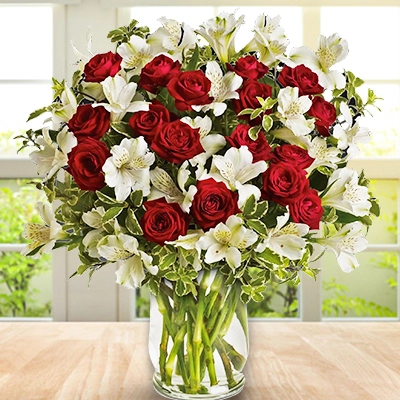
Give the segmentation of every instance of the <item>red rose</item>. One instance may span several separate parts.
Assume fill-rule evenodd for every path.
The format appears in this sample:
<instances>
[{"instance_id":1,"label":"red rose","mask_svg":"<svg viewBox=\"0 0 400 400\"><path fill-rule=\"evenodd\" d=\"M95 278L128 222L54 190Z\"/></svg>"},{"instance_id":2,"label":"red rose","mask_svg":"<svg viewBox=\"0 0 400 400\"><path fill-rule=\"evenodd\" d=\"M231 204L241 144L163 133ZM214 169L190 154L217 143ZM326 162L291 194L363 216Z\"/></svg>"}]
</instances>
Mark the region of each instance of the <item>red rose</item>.
<instances>
[{"instance_id":1,"label":"red rose","mask_svg":"<svg viewBox=\"0 0 400 400\"><path fill-rule=\"evenodd\" d=\"M101 142L90 137L88 137L72 149L68 156L68 168L67 170L73 177L80 189L93 191L102 189L105 184L102 168L107 158L111 156L109 149L104 142Z\"/></svg>"},{"instance_id":2,"label":"red rose","mask_svg":"<svg viewBox=\"0 0 400 400\"><path fill-rule=\"evenodd\" d=\"M308 189L303 195L303 196L294 203L289 205L289 210L293 221L297 223L304 223L308 225L311 229L319 229L319 224L325 209L322 206L321 200L319 196L317 191L313 189Z\"/></svg>"},{"instance_id":3,"label":"red rose","mask_svg":"<svg viewBox=\"0 0 400 400\"><path fill-rule=\"evenodd\" d=\"M227 141L232 147L239 148L246 145L253 156L253 162L264 161L271 159L273 156L271 153L271 148L262 132L259 133L257 140L253 140L249 137L248 133L250 126L246 124L239 124L232 133L229 137L225 137Z\"/></svg>"},{"instance_id":4,"label":"red rose","mask_svg":"<svg viewBox=\"0 0 400 400\"><path fill-rule=\"evenodd\" d=\"M196 224L200 226L204 231L214 227L221 222L225 222L228 218L230 216L241 212L237 205L238 199L238 194L229 190L223 182L217 182L212 178L211 178L197 182L197 192L194 196L190 212Z\"/></svg>"},{"instance_id":5,"label":"red rose","mask_svg":"<svg viewBox=\"0 0 400 400\"><path fill-rule=\"evenodd\" d=\"M85 78L83 79L87 82L101 82L105 80L109 76L113 77L121 70L120 65L123 58L118 54L112 53L111 51L103 54L98 54L91 58L85 66L84 69Z\"/></svg>"},{"instance_id":6,"label":"red rose","mask_svg":"<svg viewBox=\"0 0 400 400\"><path fill-rule=\"evenodd\" d=\"M320 94L324 92L324 88L318 84L318 75L316 74L310 69L304 65L300 65L295 67L296 68L291 68L285 65L280 74L277 80L285 87L289 86L292 87L299 87L299 96Z\"/></svg>"},{"instance_id":7,"label":"red rose","mask_svg":"<svg viewBox=\"0 0 400 400\"><path fill-rule=\"evenodd\" d=\"M314 162L314 158L310 157L307 150L301 148L301 147L294 145L284 144L275 148L273 153L274 161L278 162L282 162L294 164L298 166L299 168L304 169L308 168Z\"/></svg>"},{"instance_id":8,"label":"red rose","mask_svg":"<svg viewBox=\"0 0 400 400\"><path fill-rule=\"evenodd\" d=\"M270 200L282 205L283 206L293 203L303 196L303 192L309 188L309 182L306 177L306 173L307 172L293 164L289 164L282 162L270 164L269 168L263 173L263 177L262 198L266 200Z\"/></svg>"},{"instance_id":9,"label":"red rose","mask_svg":"<svg viewBox=\"0 0 400 400\"><path fill-rule=\"evenodd\" d=\"M182 111L191 110L191 105L203 105L211 103L212 101L208 94L211 87L211 82L202 71L198 70L196 71L189 71L183 72L171 79L167 86L168 91L175 100L175 105L178 110Z\"/></svg>"},{"instance_id":10,"label":"red rose","mask_svg":"<svg viewBox=\"0 0 400 400\"><path fill-rule=\"evenodd\" d=\"M200 142L199 129L193 129L187 124L179 120L164 125L154 138L151 145L151 149L166 161L178 164L190 159L205 151Z\"/></svg>"},{"instance_id":11,"label":"red rose","mask_svg":"<svg viewBox=\"0 0 400 400\"><path fill-rule=\"evenodd\" d=\"M129 124L135 133L135 137L142 136L144 137L146 141L150 144L154 138L165 124L170 122L170 115L169 110L160 103L154 103L149 105L149 111L140 111L133 114L129 120Z\"/></svg>"},{"instance_id":12,"label":"red rose","mask_svg":"<svg viewBox=\"0 0 400 400\"><path fill-rule=\"evenodd\" d=\"M264 76L268 72L269 68L265 65L258 61L254 56L248 55L237 60L235 67L228 63L227 62L226 66L229 71L234 71L238 75L245 79L253 80L257 80Z\"/></svg>"},{"instance_id":13,"label":"red rose","mask_svg":"<svg viewBox=\"0 0 400 400\"><path fill-rule=\"evenodd\" d=\"M329 132L329 127L333 124L336 119L336 111L334 106L329 102L318 96L319 97L314 97L312 101L312 105L308 112L309 115L316 118L315 124L318 131L321 135L326 137L330 135Z\"/></svg>"},{"instance_id":14,"label":"red rose","mask_svg":"<svg viewBox=\"0 0 400 400\"><path fill-rule=\"evenodd\" d=\"M141 72L140 77L138 84L146 90L154 94L157 93L158 87L165 87L171 78L179 74L180 72L181 65L179 61L174 61L169 57L165 55L161 54L145 65Z\"/></svg>"},{"instance_id":15,"label":"red rose","mask_svg":"<svg viewBox=\"0 0 400 400\"><path fill-rule=\"evenodd\" d=\"M243 110L247 108L255 109L260 107L260 104L256 97L260 97L264 99L272 96L272 90L271 86L255 81L247 80L249 81L244 81L242 87L237 91L239 94L239 99L232 100L232 104L237 115ZM251 125L257 125L261 123L261 116L251 121L249 115L243 115L238 117L240 119L248 120Z\"/></svg>"},{"instance_id":16,"label":"red rose","mask_svg":"<svg viewBox=\"0 0 400 400\"><path fill-rule=\"evenodd\" d=\"M103 106L94 107L90 104L83 105L79 105L76 112L69 121L67 125L69 129L77 137L78 143L89 137L96 139L100 139L108 130L110 126L110 114Z\"/></svg>"},{"instance_id":17,"label":"red rose","mask_svg":"<svg viewBox=\"0 0 400 400\"><path fill-rule=\"evenodd\" d=\"M162 246L165 244L165 241L172 241L176 239L181 235L186 235L189 225L190 218L188 214L184 213L178 203L168 203L164 197L156 200L147 201L143 204L146 210L143 216L140 220L140 224L142 228L144 237L149 241L156 243Z\"/></svg>"}]
</instances>

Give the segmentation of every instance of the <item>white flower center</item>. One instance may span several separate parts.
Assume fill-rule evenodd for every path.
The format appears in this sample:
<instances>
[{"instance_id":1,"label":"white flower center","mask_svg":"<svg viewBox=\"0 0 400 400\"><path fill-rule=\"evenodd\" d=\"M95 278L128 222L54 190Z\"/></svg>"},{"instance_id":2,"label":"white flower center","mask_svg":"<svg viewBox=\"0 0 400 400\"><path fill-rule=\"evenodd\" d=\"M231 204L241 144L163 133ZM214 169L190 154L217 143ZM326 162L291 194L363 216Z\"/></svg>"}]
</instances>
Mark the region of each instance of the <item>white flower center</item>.
<instances>
[{"instance_id":1,"label":"white flower center","mask_svg":"<svg viewBox=\"0 0 400 400\"><path fill-rule=\"evenodd\" d=\"M135 54L130 55L129 59L125 60L124 60L126 65L125 69L133 69L137 67L141 64L144 64L150 61L151 56L143 52L139 51Z\"/></svg>"},{"instance_id":2,"label":"white flower center","mask_svg":"<svg viewBox=\"0 0 400 400\"><path fill-rule=\"evenodd\" d=\"M336 62L336 57L333 51L329 48L322 48L317 51L317 54L318 60L321 65L322 69L324 72L328 72L329 68Z\"/></svg>"},{"instance_id":3,"label":"white flower center","mask_svg":"<svg viewBox=\"0 0 400 400\"><path fill-rule=\"evenodd\" d=\"M289 106L285 111L285 113L286 117L290 118L294 118L299 116L302 115L300 104L297 102L292 102Z\"/></svg>"},{"instance_id":4,"label":"white flower center","mask_svg":"<svg viewBox=\"0 0 400 400\"><path fill-rule=\"evenodd\" d=\"M341 250L348 251L354 253L356 252L356 250L358 239L356 236L350 236L344 238L340 241L339 241L338 245Z\"/></svg>"},{"instance_id":5,"label":"white flower center","mask_svg":"<svg viewBox=\"0 0 400 400\"><path fill-rule=\"evenodd\" d=\"M274 236L277 237L284 235L290 235L288 234L299 236L298 228L297 228L296 224L292 223L289 224L277 232Z\"/></svg>"},{"instance_id":6,"label":"white flower center","mask_svg":"<svg viewBox=\"0 0 400 400\"><path fill-rule=\"evenodd\" d=\"M351 203L356 203L362 201L360 197L360 187L356 185L349 183L345 185L345 191L343 194L343 199L350 202Z\"/></svg>"},{"instance_id":7,"label":"white flower center","mask_svg":"<svg viewBox=\"0 0 400 400\"><path fill-rule=\"evenodd\" d=\"M45 226L37 224L29 224L29 229L26 236L27 239L30 240L40 243L46 243L50 241L50 228L47 226Z\"/></svg>"},{"instance_id":8,"label":"white flower center","mask_svg":"<svg viewBox=\"0 0 400 400\"><path fill-rule=\"evenodd\" d=\"M218 230L214 232L214 236L217 241L222 244L228 244L232 237L232 233L229 231L220 231Z\"/></svg>"},{"instance_id":9,"label":"white flower center","mask_svg":"<svg viewBox=\"0 0 400 400\"><path fill-rule=\"evenodd\" d=\"M125 259L131 256L132 254L132 253L124 249L118 248L114 248L113 250L112 259L118 260Z\"/></svg>"}]
</instances>

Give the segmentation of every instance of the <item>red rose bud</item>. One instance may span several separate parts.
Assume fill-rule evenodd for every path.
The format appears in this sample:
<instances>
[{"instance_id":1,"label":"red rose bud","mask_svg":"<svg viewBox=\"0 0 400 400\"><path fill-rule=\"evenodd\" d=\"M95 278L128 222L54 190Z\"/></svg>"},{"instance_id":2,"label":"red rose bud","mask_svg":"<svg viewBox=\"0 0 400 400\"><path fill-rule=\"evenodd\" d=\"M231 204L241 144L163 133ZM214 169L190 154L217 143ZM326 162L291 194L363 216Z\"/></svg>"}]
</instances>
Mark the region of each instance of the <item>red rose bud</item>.
<instances>
[{"instance_id":1,"label":"red rose bud","mask_svg":"<svg viewBox=\"0 0 400 400\"><path fill-rule=\"evenodd\" d=\"M190 211L196 224L204 230L207 230L214 227L220 222L224 223L228 218L228 217L242 212L237 206L238 199L238 194L229 190L223 182L217 182L212 178L196 182L197 192L194 197Z\"/></svg>"},{"instance_id":2,"label":"red rose bud","mask_svg":"<svg viewBox=\"0 0 400 400\"><path fill-rule=\"evenodd\" d=\"M301 147L294 145L284 144L274 149L273 156L273 162L281 162L293 164L298 166L299 168L304 169L308 168L314 162L314 158L310 157L307 150L301 148Z\"/></svg>"},{"instance_id":3,"label":"red rose bud","mask_svg":"<svg viewBox=\"0 0 400 400\"><path fill-rule=\"evenodd\" d=\"M269 69L268 67L257 60L254 56L248 55L237 60L235 66L230 65L232 64L226 63L227 70L235 72L238 75L245 79L253 80L257 80L261 78L268 73Z\"/></svg>"},{"instance_id":4,"label":"red rose bud","mask_svg":"<svg viewBox=\"0 0 400 400\"><path fill-rule=\"evenodd\" d=\"M85 76L84 81L89 82L101 82L105 80L108 76L114 77L121 69L120 65L122 61L122 57L118 54L112 53L111 51L107 53L98 54L91 58L88 62L84 67L84 72Z\"/></svg>"},{"instance_id":5,"label":"red rose bud","mask_svg":"<svg viewBox=\"0 0 400 400\"><path fill-rule=\"evenodd\" d=\"M200 142L199 129L194 129L187 124L179 120L164 125L154 138L151 145L151 149L160 157L167 161L175 164L179 164L186 160L190 159L205 151Z\"/></svg>"},{"instance_id":6,"label":"red rose bud","mask_svg":"<svg viewBox=\"0 0 400 400\"><path fill-rule=\"evenodd\" d=\"M271 86L255 81L248 80L244 81L242 87L237 91L239 94L239 99L232 99L232 105L237 115L243 110L247 108L255 109L260 107L260 104L256 97L260 97L264 99L272 96L272 90ZM261 120L262 116L251 120L249 115L242 115L237 118L249 121L250 125L257 125L261 124ZM271 113L270 109L268 112Z\"/></svg>"},{"instance_id":7,"label":"red rose bud","mask_svg":"<svg viewBox=\"0 0 400 400\"><path fill-rule=\"evenodd\" d=\"M174 61L169 57L165 55L161 54L145 65L141 72L139 81L138 85L142 87L149 92L156 94L159 87L165 87L170 80L176 75L180 74L181 65L179 61Z\"/></svg>"},{"instance_id":8,"label":"red rose bud","mask_svg":"<svg viewBox=\"0 0 400 400\"><path fill-rule=\"evenodd\" d=\"M239 124L232 133L229 137L225 137L227 141L232 147L239 148L242 146L247 146L249 150L252 154L254 163L260 161L265 161L269 160L273 158L273 154L271 152L271 148L263 133L259 132L257 140L253 140L249 137L248 133L250 126L246 124Z\"/></svg>"},{"instance_id":9,"label":"red rose bud","mask_svg":"<svg viewBox=\"0 0 400 400\"><path fill-rule=\"evenodd\" d=\"M94 107L90 104L83 105L79 105L76 112L67 124L70 131L73 132L79 143L89 137L95 139L99 139L109 130L110 124L110 114L103 106Z\"/></svg>"},{"instance_id":10,"label":"red rose bud","mask_svg":"<svg viewBox=\"0 0 400 400\"><path fill-rule=\"evenodd\" d=\"M319 97L314 97L312 101L312 105L308 112L308 116L309 115L316 118L315 124L319 133L323 136L326 137L330 135L329 131L329 127L334 123L337 117L335 107L329 102L318 96Z\"/></svg>"},{"instance_id":11,"label":"red rose bud","mask_svg":"<svg viewBox=\"0 0 400 400\"><path fill-rule=\"evenodd\" d=\"M291 87L299 87L299 96L320 94L324 92L324 88L318 84L318 75L314 73L311 69L303 65L296 66L295 68L291 68L285 65L280 74L278 78L278 82L284 87L290 86Z\"/></svg>"},{"instance_id":12,"label":"red rose bud","mask_svg":"<svg viewBox=\"0 0 400 400\"><path fill-rule=\"evenodd\" d=\"M304 191L308 189L309 185L309 181L306 177L306 171L293 164L289 164L282 162L270 164L269 168L263 173L263 184L261 192L263 199L273 201L283 206L286 206L295 202L302 197Z\"/></svg>"},{"instance_id":13,"label":"red rose bud","mask_svg":"<svg viewBox=\"0 0 400 400\"><path fill-rule=\"evenodd\" d=\"M73 177L79 188L83 190L95 191L105 187L104 176L102 168L107 158L111 156L110 152L106 144L90 137L88 137L72 149L68 156L68 166L67 170Z\"/></svg>"},{"instance_id":14,"label":"red rose bud","mask_svg":"<svg viewBox=\"0 0 400 400\"><path fill-rule=\"evenodd\" d=\"M289 205L289 210L292 220L297 223L303 223L308 225L312 229L319 229L319 224L325 209L322 206L321 200L319 196L317 191L313 189L308 189L303 195L303 196L294 203Z\"/></svg>"},{"instance_id":15,"label":"red rose bud","mask_svg":"<svg viewBox=\"0 0 400 400\"><path fill-rule=\"evenodd\" d=\"M162 246L168 241L176 240L181 235L186 235L189 227L190 218L188 214L184 213L178 203L167 203L164 197L156 200L147 201L143 204L146 210L143 216L140 220L140 224L142 228L144 237L149 241L156 243Z\"/></svg>"},{"instance_id":16,"label":"red rose bud","mask_svg":"<svg viewBox=\"0 0 400 400\"><path fill-rule=\"evenodd\" d=\"M155 103L149 105L149 111L140 111L133 114L129 120L129 124L135 133L135 137L143 136L147 142L147 143L151 144L154 138L165 124L170 122L170 115L169 110L160 103L153 102Z\"/></svg>"},{"instance_id":17,"label":"red rose bud","mask_svg":"<svg viewBox=\"0 0 400 400\"><path fill-rule=\"evenodd\" d=\"M198 70L196 71L189 71L183 72L171 79L167 86L168 91L175 100L175 105L178 110L182 111L191 110L191 105L203 105L210 104L212 101L208 94L211 88L211 82L202 71Z\"/></svg>"}]
</instances>

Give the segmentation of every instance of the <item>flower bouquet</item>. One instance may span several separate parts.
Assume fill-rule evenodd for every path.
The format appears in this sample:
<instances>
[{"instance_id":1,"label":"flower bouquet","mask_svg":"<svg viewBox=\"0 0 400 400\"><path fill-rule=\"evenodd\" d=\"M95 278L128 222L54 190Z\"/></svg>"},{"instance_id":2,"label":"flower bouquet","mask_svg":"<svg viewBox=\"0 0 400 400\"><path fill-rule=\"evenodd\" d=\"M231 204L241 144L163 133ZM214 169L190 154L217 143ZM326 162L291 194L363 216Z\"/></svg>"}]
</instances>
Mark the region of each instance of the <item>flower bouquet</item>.
<instances>
[{"instance_id":1,"label":"flower bouquet","mask_svg":"<svg viewBox=\"0 0 400 400\"><path fill-rule=\"evenodd\" d=\"M54 213L48 205L39 204L39 211L46 225L28 224L23 235L31 241L23 254L35 257L60 246L78 250L81 263L74 275L89 274L117 263L116 282L128 288L136 288L148 283L151 292L150 355L155 368L154 385L159 392L172 398L226 398L240 391L245 383L242 372L248 353L248 338L246 304L250 300L261 301L270 278L298 283L301 271L315 278L318 271L309 264L329 249L335 253L340 266L346 273L359 265L354 254L366 248L363 227L371 224L371 214L379 215L378 204L368 191L368 180L345 165L358 151L357 143L369 141L369 130L359 127L359 117L377 100L371 89L365 102L356 91L363 82L349 71L330 69L347 55L347 42L336 34L319 38L317 52L301 47L287 51L288 41L277 17L259 16L254 24L254 37L242 50L235 49L234 39L245 18L223 13L194 30L185 23L161 17L161 26L154 34L134 21L108 34L116 48L115 52L85 56L74 49L80 60L70 86L55 79L53 104L31 113L30 120L48 111L51 115L43 129L25 132L23 145L36 147L30 156L44 180L36 186L45 192L50 202L59 201Z\"/></svg>"}]
</instances>

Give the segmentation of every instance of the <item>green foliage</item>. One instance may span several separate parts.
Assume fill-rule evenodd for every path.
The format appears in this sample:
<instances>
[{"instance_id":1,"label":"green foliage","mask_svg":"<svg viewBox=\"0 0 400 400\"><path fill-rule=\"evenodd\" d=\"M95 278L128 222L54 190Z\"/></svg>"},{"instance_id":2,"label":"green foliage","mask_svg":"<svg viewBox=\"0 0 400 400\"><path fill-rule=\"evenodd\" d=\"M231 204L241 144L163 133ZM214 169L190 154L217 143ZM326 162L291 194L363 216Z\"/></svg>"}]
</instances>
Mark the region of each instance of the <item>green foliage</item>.
<instances>
[{"instance_id":1,"label":"green foliage","mask_svg":"<svg viewBox=\"0 0 400 400\"><path fill-rule=\"evenodd\" d=\"M50 271L50 262L51 258L48 254L37 260L25 257L16 252L0 253L0 316L46 317L50 315L51 303L41 304L37 298L38 291L32 287L34 279ZM37 202L43 200L43 194L37 191L33 185L27 185L27 181L0 181L1 185L14 185L13 190L6 187L0 188L0 201L2 206L0 210L0 243L23 243L27 241L20 235L27 221L38 223L42 222L35 208Z\"/></svg>"}]
</instances>

